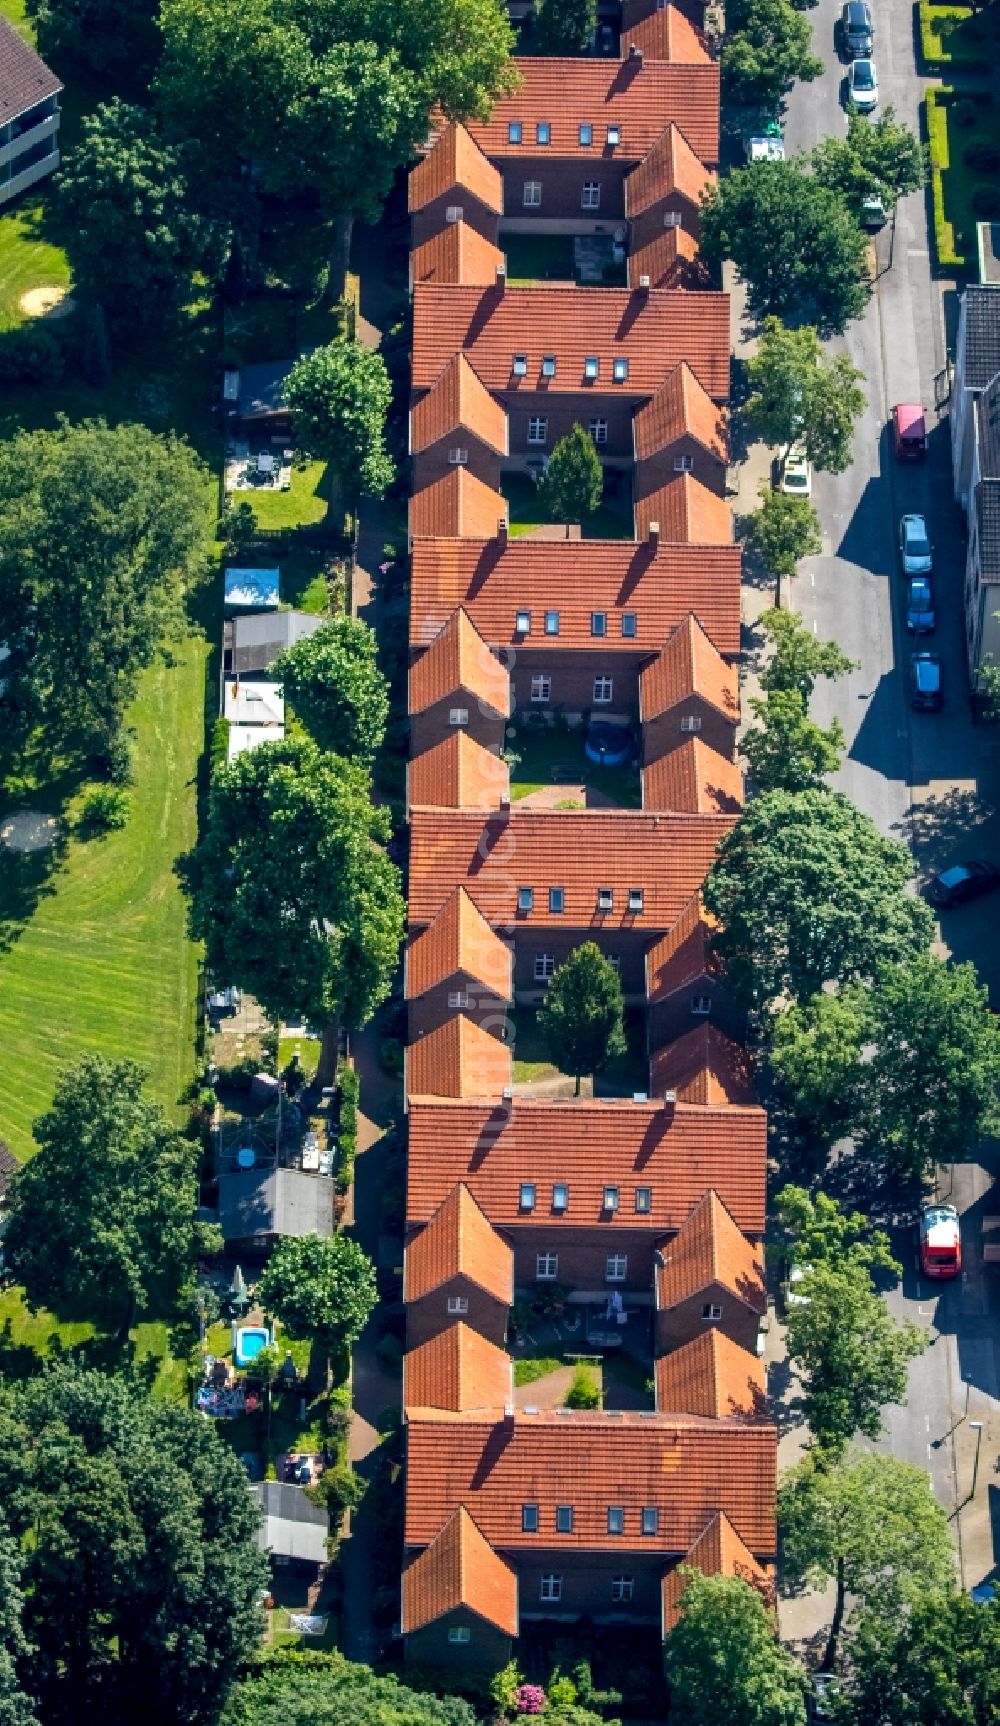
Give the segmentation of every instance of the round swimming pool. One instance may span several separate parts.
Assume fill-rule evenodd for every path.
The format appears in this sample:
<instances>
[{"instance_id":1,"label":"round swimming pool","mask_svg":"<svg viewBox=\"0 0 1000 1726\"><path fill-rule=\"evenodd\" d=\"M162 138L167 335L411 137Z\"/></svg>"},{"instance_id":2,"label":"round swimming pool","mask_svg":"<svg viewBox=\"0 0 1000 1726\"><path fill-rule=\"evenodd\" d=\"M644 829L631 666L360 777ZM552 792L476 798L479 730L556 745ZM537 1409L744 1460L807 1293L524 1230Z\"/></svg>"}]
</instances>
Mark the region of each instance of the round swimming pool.
<instances>
[{"instance_id":1,"label":"round swimming pool","mask_svg":"<svg viewBox=\"0 0 1000 1726\"><path fill-rule=\"evenodd\" d=\"M628 730L599 720L589 727L584 742L585 754L589 760L603 766L623 766L632 758L634 750L633 738Z\"/></svg>"}]
</instances>

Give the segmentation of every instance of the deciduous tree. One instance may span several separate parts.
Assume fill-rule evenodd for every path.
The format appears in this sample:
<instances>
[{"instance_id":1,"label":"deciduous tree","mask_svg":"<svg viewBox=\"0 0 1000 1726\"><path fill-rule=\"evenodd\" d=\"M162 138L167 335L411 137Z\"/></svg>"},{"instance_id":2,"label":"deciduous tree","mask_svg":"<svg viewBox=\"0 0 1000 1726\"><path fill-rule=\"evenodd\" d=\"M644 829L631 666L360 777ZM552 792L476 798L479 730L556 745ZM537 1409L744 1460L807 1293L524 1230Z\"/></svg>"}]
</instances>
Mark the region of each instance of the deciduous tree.
<instances>
[{"instance_id":1,"label":"deciduous tree","mask_svg":"<svg viewBox=\"0 0 1000 1726\"><path fill-rule=\"evenodd\" d=\"M593 440L581 424L575 423L568 434L554 447L547 468L538 481L539 500L549 522L566 522L568 538L570 523L581 523L594 514L600 505L603 488L603 469Z\"/></svg>"},{"instance_id":2,"label":"deciduous tree","mask_svg":"<svg viewBox=\"0 0 1000 1726\"><path fill-rule=\"evenodd\" d=\"M597 0L541 0L536 7L533 30L530 39L530 51L543 55L571 56L583 53L596 27L597 15Z\"/></svg>"},{"instance_id":3,"label":"deciduous tree","mask_svg":"<svg viewBox=\"0 0 1000 1726\"><path fill-rule=\"evenodd\" d=\"M39 51L63 70L67 64L85 67L105 81L121 78L133 86L151 72L159 47L155 22L157 10L156 0L26 0L25 11L36 26Z\"/></svg>"},{"instance_id":4,"label":"deciduous tree","mask_svg":"<svg viewBox=\"0 0 1000 1726\"><path fill-rule=\"evenodd\" d=\"M23 1629L23 1594L21 1586L21 1562L18 1547L9 1534L4 1521L0 1520L0 1723L4 1726L38 1726L31 1698L22 1686L19 1670L26 1664L29 1648Z\"/></svg>"},{"instance_id":5,"label":"deciduous tree","mask_svg":"<svg viewBox=\"0 0 1000 1726\"><path fill-rule=\"evenodd\" d=\"M840 766L846 741L841 722L835 717L825 730L810 718L805 701L797 690L770 692L765 698L751 698L750 706L757 723L749 728L740 744L757 792L781 789L794 792L817 786Z\"/></svg>"},{"instance_id":6,"label":"deciduous tree","mask_svg":"<svg viewBox=\"0 0 1000 1726\"><path fill-rule=\"evenodd\" d=\"M819 554L822 548L819 519L813 507L806 498L797 497L775 490L765 483L760 489L761 505L746 519L746 543L748 548L759 556L771 574L780 579L793 577L802 558Z\"/></svg>"},{"instance_id":7,"label":"deciduous tree","mask_svg":"<svg viewBox=\"0 0 1000 1726\"><path fill-rule=\"evenodd\" d=\"M284 691L296 714L320 748L370 765L384 740L389 708L388 684L377 663L378 645L373 631L364 621L343 615L297 642L274 662L271 675L284 685Z\"/></svg>"},{"instance_id":8,"label":"deciduous tree","mask_svg":"<svg viewBox=\"0 0 1000 1726\"><path fill-rule=\"evenodd\" d=\"M296 447L313 457L329 462L340 480L346 500L353 506L361 496L381 497L393 478L393 465L385 447L386 419L391 399L391 385L383 358L358 342L345 340L330 344L300 358L285 383L285 399L292 412Z\"/></svg>"},{"instance_id":9,"label":"deciduous tree","mask_svg":"<svg viewBox=\"0 0 1000 1726\"><path fill-rule=\"evenodd\" d=\"M666 1662L671 1691L671 1715L697 1726L710 1720L721 1726L804 1726L806 1681L803 1669L778 1639L768 1606L752 1585L738 1576L706 1575L692 1570L684 1592L681 1618L666 1640Z\"/></svg>"},{"instance_id":10,"label":"deciduous tree","mask_svg":"<svg viewBox=\"0 0 1000 1726\"><path fill-rule=\"evenodd\" d=\"M799 613L773 607L760 615L759 626L773 648L759 675L760 685L768 692L795 688L808 701L819 677L836 678L858 667L843 652L837 643L819 638L806 628Z\"/></svg>"},{"instance_id":11,"label":"deciduous tree","mask_svg":"<svg viewBox=\"0 0 1000 1726\"><path fill-rule=\"evenodd\" d=\"M800 1266L824 1264L836 1269L885 1270L899 1276L900 1268L892 1255L889 1238L884 1231L872 1227L867 1218L858 1211L847 1212L833 1199L820 1190L813 1196L804 1188L790 1183L782 1188L775 1201L776 1216L791 1238L793 1259Z\"/></svg>"},{"instance_id":12,"label":"deciduous tree","mask_svg":"<svg viewBox=\"0 0 1000 1726\"><path fill-rule=\"evenodd\" d=\"M822 73L823 63L812 52L812 29L806 17L787 0L738 0L727 8L727 34L722 53L722 68L733 97L739 102L755 104L771 109L776 107L795 81L811 82Z\"/></svg>"},{"instance_id":13,"label":"deciduous tree","mask_svg":"<svg viewBox=\"0 0 1000 1726\"><path fill-rule=\"evenodd\" d=\"M475 1726L475 1714L468 1703L454 1696L438 1696L428 1691L415 1692L402 1685L395 1676L377 1676L369 1667L347 1663L340 1654L295 1654L285 1658L280 1650L234 1691L224 1716L224 1726Z\"/></svg>"},{"instance_id":14,"label":"deciduous tree","mask_svg":"<svg viewBox=\"0 0 1000 1726\"><path fill-rule=\"evenodd\" d=\"M318 1341L328 1357L350 1349L363 1330L378 1297L374 1266L357 1242L340 1233L328 1239L316 1235L283 1237L278 1243L258 1283L257 1297L266 1310L277 1316L293 1338Z\"/></svg>"},{"instance_id":15,"label":"deciduous tree","mask_svg":"<svg viewBox=\"0 0 1000 1726\"><path fill-rule=\"evenodd\" d=\"M576 948L552 976L538 1019L552 1062L563 1071L574 1075L579 1096L581 1075L602 1070L612 1058L625 1052L626 1042L623 1027L623 998L618 974L594 942L586 942Z\"/></svg>"},{"instance_id":16,"label":"deciduous tree","mask_svg":"<svg viewBox=\"0 0 1000 1726\"><path fill-rule=\"evenodd\" d=\"M875 1612L863 1617L851 1639L851 1677L847 1717L854 1726L994 1726L1000 1715L1000 1598L980 1604L963 1594L936 1589L913 1600L905 1617L887 1623Z\"/></svg>"},{"instance_id":17,"label":"deciduous tree","mask_svg":"<svg viewBox=\"0 0 1000 1726\"><path fill-rule=\"evenodd\" d=\"M860 218L865 199L874 194L880 196L887 210L892 209L900 197L920 189L925 183L927 170L926 151L912 131L897 119L893 108L889 105L877 120L855 113L849 114L847 138L825 137L811 152L813 173L819 182L841 195L852 212Z\"/></svg>"},{"instance_id":18,"label":"deciduous tree","mask_svg":"<svg viewBox=\"0 0 1000 1726\"><path fill-rule=\"evenodd\" d=\"M764 318L757 351L748 364L749 397L743 412L748 428L767 443L789 447L796 441L803 443L808 460L817 468L840 473L851 464L853 426L866 405L866 394L860 386L863 375L845 353L828 357L812 325L789 329L776 317Z\"/></svg>"},{"instance_id":19,"label":"deciduous tree","mask_svg":"<svg viewBox=\"0 0 1000 1726\"><path fill-rule=\"evenodd\" d=\"M769 1074L779 1102L790 1115L795 1136L826 1150L840 1137L853 1130L859 1112L860 1058L869 1023L867 990L849 985L836 993L824 992L792 1005L771 1021L767 1057Z\"/></svg>"}]
</instances>

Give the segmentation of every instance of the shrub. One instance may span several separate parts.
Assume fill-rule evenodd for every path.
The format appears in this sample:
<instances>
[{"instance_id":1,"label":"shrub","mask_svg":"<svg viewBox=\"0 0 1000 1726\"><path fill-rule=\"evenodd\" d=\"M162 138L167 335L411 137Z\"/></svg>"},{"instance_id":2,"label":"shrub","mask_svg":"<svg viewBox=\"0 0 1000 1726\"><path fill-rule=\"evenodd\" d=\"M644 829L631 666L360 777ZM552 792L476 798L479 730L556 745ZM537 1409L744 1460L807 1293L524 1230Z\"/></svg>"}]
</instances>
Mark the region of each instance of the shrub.
<instances>
[{"instance_id":1,"label":"shrub","mask_svg":"<svg viewBox=\"0 0 1000 1726\"><path fill-rule=\"evenodd\" d=\"M78 824L81 835L85 837L100 836L125 827L129 812L129 800L124 790L114 785L103 785L97 787L87 795L81 810Z\"/></svg>"},{"instance_id":2,"label":"shrub","mask_svg":"<svg viewBox=\"0 0 1000 1726\"><path fill-rule=\"evenodd\" d=\"M515 1660L511 1660L494 1675L490 1688L491 1695L503 1715L509 1718L516 1714L518 1693L521 1682L521 1676Z\"/></svg>"},{"instance_id":3,"label":"shrub","mask_svg":"<svg viewBox=\"0 0 1000 1726\"><path fill-rule=\"evenodd\" d=\"M946 101L955 93L949 87L938 89L929 89L926 98L926 113L931 162L932 196L935 249L938 267L942 270L959 271L965 268L965 257L958 252L953 224L945 216L943 172L949 165Z\"/></svg>"},{"instance_id":4,"label":"shrub","mask_svg":"<svg viewBox=\"0 0 1000 1726\"><path fill-rule=\"evenodd\" d=\"M540 1686L523 1682L518 1688L517 1695L517 1709L519 1714L528 1715L537 1715L542 1713L545 1707L546 1699L544 1689Z\"/></svg>"},{"instance_id":5,"label":"shrub","mask_svg":"<svg viewBox=\"0 0 1000 1726\"><path fill-rule=\"evenodd\" d=\"M979 106L973 97L963 97L954 104L954 116L956 124L963 130L968 130L976 124L979 118Z\"/></svg>"},{"instance_id":6,"label":"shrub","mask_svg":"<svg viewBox=\"0 0 1000 1726\"><path fill-rule=\"evenodd\" d=\"M984 183L976 188L973 193L972 200L973 210L981 217L991 218L1000 215L1000 185Z\"/></svg>"},{"instance_id":7,"label":"shrub","mask_svg":"<svg viewBox=\"0 0 1000 1726\"><path fill-rule=\"evenodd\" d=\"M51 330L35 324L26 324L4 332L0 338L0 383L53 383L61 379L65 366L65 353L62 343Z\"/></svg>"},{"instance_id":8,"label":"shrub","mask_svg":"<svg viewBox=\"0 0 1000 1726\"><path fill-rule=\"evenodd\" d=\"M566 1407L578 1409L594 1409L601 1406L601 1392L593 1373L585 1366L579 1365L576 1369L565 1399Z\"/></svg>"},{"instance_id":9,"label":"shrub","mask_svg":"<svg viewBox=\"0 0 1000 1726\"><path fill-rule=\"evenodd\" d=\"M360 1091L360 1084L356 1070L343 1065L339 1077L340 1101L340 1140L336 1184L338 1192L346 1194L353 1180L353 1172L357 1146L357 1108Z\"/></svg>"},{"instance_id":10,"label":"shrub","mask_svg":"<svg viewBox=\"0 0 1000 1726\"><path fill-rule=\"evenodd\" d=\"M982 137L974 139L963 151L963 163L975 172L994 173L1000 166L1000 148L990 140Z\"/></svg>"},{"instance_id":11,"label":"shrub","mask_svg":"<svg viewBox=\"0 0 1000 1726\"><path fill-rule=\"evenodd\" d=\"M380 1047L380 1064L388 1074L402 1074L404 1064L403 1044L397 1037L387 1037L382 1039Z\"/></svg>"}]
</instances>

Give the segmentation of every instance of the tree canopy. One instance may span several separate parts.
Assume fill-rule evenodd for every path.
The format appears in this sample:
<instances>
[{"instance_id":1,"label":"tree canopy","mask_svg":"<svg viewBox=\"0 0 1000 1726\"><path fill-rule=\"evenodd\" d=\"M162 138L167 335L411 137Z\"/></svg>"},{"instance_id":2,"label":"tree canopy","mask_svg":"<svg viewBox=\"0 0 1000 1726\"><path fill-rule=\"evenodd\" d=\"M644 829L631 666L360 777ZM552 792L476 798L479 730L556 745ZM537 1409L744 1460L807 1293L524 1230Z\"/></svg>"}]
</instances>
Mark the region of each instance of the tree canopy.
<instances>
[{"instance_id":1,"label":"tree canopy","mask_svg":"<svg viewBox=\"0 0 1000 1726\"><path fill-rule=\"evenodd\" d=\"M876 118L849 113L847 138L827 136L814 147L810 159L815 179L842 197L853 214L860 217L865 199L878 194L887 210L893 208L900 197L921 189L927 176L926 150L912 131L897 118L891 104Z\"/></svg>"},{"instance_id":2,"label":"tree canopy","mask_svg":"<svg viewBox=\"0 0 1000 1726\"><path fill-rule=\"evenodd\" d=\"M25 1664L29 1649L23 1628L23 1592L21 1586L21 1566L19 1549L7 1530L6 1523L0 1518L0 1721L3 1726L38 1726L31 1698L22 1686L19 1671Z\"/></svg>"},{"instance_id":3,"label":"tree canopy","mask_svg":"<svg viewBox=\"0 0 1000 1726\"><path fill-rule=\"evenodd\" d=\"M530 51L542 55L573 56L584 53L595 29L597 20L597 0L539 0L534 16L534 23L530 38Z\"/></svg>"},{"instance_id":4,"label":"tree canopy","mask_svg":"<svg viewBox=\"0 0 1000 1726\"><path fill-rule=\"evenodd\" d=\"M666 1666L671 1689L671 1714L696 1726L711 1720L721 1726L805 1726L805 1675L798 1663L777 1638L772 1617L761 1595L741 1576L705 1575L692 1569L684 1592L681 1618L666 1640Z\"/></svg>"},{"instance_id":5,"label":"tree canopy","mask_svg":"<svg viewBox=\"0 0 1000 1726\"><path fill-rule=\"evenodd\" d=\"M853 426L866 405L866 394L860 386L863 376L846 354L828 356L814 327L787 328L778 317L765 317L756 352L748 362L749 395L743 411L747 427L769 444L790 446L795 441L803 443L807 457L816 468L841 473L851 464Z\"/></svg>"},{"instance_id":6,"label":"tree canopy","mask_svg":"<svg viewBox=\"0 0 1000 1726\"><path fill-rule=\"evenodd\" d=\"M705 903L722 925L715 944L726 966L728 983L744 1001L763 1003L785 996L798 1001L818 993L825 983L869 979L882 967L929 947L933 926L928 907L904 890L914 867L908 850L879 833L870 819L839 793L809 790L796 793L773 791L754 799L733 829L722 840L704 889Z\"/></svg>"},{"instance_id":7,"label":"tree canopy","mask_svg":"<svg viewBox=\"0 0 1000 1726\"><path fill-rule=\"evenodd\" d=\"M347 1663L340 1654L299 1653L283 1658L280 1652L235 1689L224 1713L224 1726L475 1726L475 1714L468 1703L454 1696L440 1697L428 1691L416 1692L402 1685L395 1676L378 1676L368 1667Z\"/></svg>"},{"instance_id":8,"label":"tree canopy","mask_svg":"<svg viewBox=\"0 0 1000 1726\"><path fill-rule=\"evenodd\" d=\"M285 383L285 399L292 412L297 448L332 465L351 505L363 496L381 497L393 478L393 465L385 447L386 418L391 400L391 386L383 358L356 341L337 341L298 359Z\"/></svg>"},{"instance_id":9,"label":"tree canopy","mask_svg":"<svg viewBox=\"0 0 1000 1726\"><path fill-rule=\"evenodd\" d=\"M805 1139L821 1150L828 1150L835 1140L853 1130L858 1110L858 1060L868 1021L866 990L848 985L836 993L824 992L793 1004L770 1023L767 1057L769 1074L779 1105L790 1115L796 1138Z\"/></svg>"},{"instance_id":10,"label":"tree canopy","mask_svg":"<svg viewBox=\"0 0 1000 1726\"><path fill-rule=\"evenodd\" d=\"M914 1600L905 1616L887 1624L876 1612L863 1618L851 1640L851 1678L848 1719L856 1726L994 1726L1000 1715L1000 1599L981 1604L960 1593L936 1590Z\"/></svg>"},{"instance_id":11,"label":"tree canopy","mask_svg":"<svg viewBox=\"0 0 1000 1726\"><path fill-rule=\"evenodd\" d=\"M47 1726L72 1726L92 1713L110 1719L144 1719L152 1726L203 1726L213 1721L239 1667L256 1650L262 1629L259 1600L268 1576L267 1558L256 1549L257 1514L242 1465L211 1423L183 1406L152 1401L134 1376L108 1377L65 1360L24 1383L0 1389L0 1502L21 1554L24 1632L32 1648L22 1662L22 1681Z\"/></svg>"},{"instance_id":12,"label":"tree canopy","mask_svg":"<svg viewBox=\"0 0 1000 1726\"><path fill-rule=\"evenodd\" d=\"M866 242L860 227L838 193L828 189L795 162L758 161L734 170L708 195L703 212L702 253L712 267L729 257L747 286L750 309L756 313L809 319L825 332L841 330L863 311L872 291L865 264Z\"/></svg>"},{"instance_id":13,"label":"tree canopy","mask_svg":"<svg viewBox=\"0 0 1000 1726\"><path fill-rule=\"evenodd\" d=\"M772 488L765 482L760 489L761 502L757 510L746 518L745 536L748 549L759 557L769 572L780 579L792 577L803 557L818 555L822 549L819 518L808 498L794 496Z\"/></svg>"},{"instance_id":14,"label":"tree canopy","mask_svg":"<svg viewBox=\"0 0 1000 1726\"><path fill-rule=\"evenodd\" d=\"M398 870L382 849L390 834L388 813L372 804L368 774L362 766L319 750L310 740L286 740L245 753L215 774L204 836L190 863L193 929L206 941L209 960L216 973L252 992L274 1019L304 1016L324 1025L341 1018L354 1027L364 1025L389 991L401 943L405 913Z\"/></svg>"},{"instance_id":15,"label":"tree canopy","mask_svg":"<svg viewBox=\"0 0 1000 1726\"><path fill-rule=\"evenodd\" d=\"M600 504L603 490L603 469L593 440L581 424L575 423L569 432L553 449L546 469L538 481L539 500L547 518L550 522L582 523L595 513Z\"/></svg>"},{"instance_id":16,"label":"tree canopy","mask_svg":"<svg viewBox=\"0 0 1000 1726\"><path fill-rule=\"evenodd\" d=\"M143 1093L144 1071L134 1063L89 1054L61 1075L51 1109L32 1124L39 1151L19 1172L13 1186L5 1243L7 1263L24 1285L30 1303L62 1314L87 1315L104 1328L125 1330L143 1313L171 1314L190 1275L194 1248L197 1146L177 1132L159 1106Z\"/></svg>"},{"instance_id":17,"label":"tree canopy","mask_svg":"<svg viewBox=\"0 0 1000 1726\"><path fill-rule=\"evenodd\" d=\"M623 999L619 976L594 942L586 942L577 947L554 972L537 1019L552 1062L563 1071L574 1075L578 1095L581 1075L601 1071L612 1058L625 1052L626 1042L623 1027Z\"/></svg>"},{"instance_id":18,"label":"tree canopy","mask_svg":"<svg viewBox=\"0 0 1000 1726\"><path fill-rule=\"evenodd\" d=\"M898 1276L901 1269L892 1256L889 1238L882 1230L872 1228L867 1218L858 1211L847 1212L830 1196L819 1190L814 1196L800 1186L788 1184L776 1195L775 1215L791 1237L794 1262L803 1267L824 1264L836 1269L887 1270Z\"/></svg>"},{"instance_id":19,"label":"tree canopy","mask_svg":"<svg viewBox=\"0 0 1000 1726\"><path fill-rule=\"evenodd\" d=\"M773 648L759 675L759 682L766 692L795 689L808 701L819 677L836 678L858 667L843 652L837 643L819 638L806 628L799 614L785 609L772 608L761 614L757 624Z\"/></svg>"},{"instance_id":20,"label":"tree canopy","mask_svg":"<svg viewBox=\"0 0 1000 1726\"><path fill-rule=\"evenodd\" d=\"M125 75L131 83L152 69L159 45L155 23L157 8L156 0L26 0L25 11L36 27L39 53L61 66L67 60L89 69L104 81Z\"/></svg>"},{"instance_id":21,"label":"tree canopy","mask_svg":"<svg viewBox=\"0 0 1000 1726\"><path fill-rule=\"evenodd\" d=\"M752 697L749 704L756 721L747 731L740 746L757 791L762 792L780 789L795 792L817 786L840 765L846 741L841 722L835 717L825 729L810 717L804 700L797 690L773 691L763 698Z\"/></svg>"},{"instance_id":22,"label":"tree canopy","mask_svg":"<svg viewBox=\"0 0 1000 1726\"><path fill-rule=\"evenodd\" d=\"M297 716L320 748L370 765L383 742L389 710L388 684L377 663L378 645L373 630L361 620L344 615L299 640L275 661L271 674L282 686Z\"/></svg>"},{"instance_id":23,"label":"tree canopy","mask_svg":"<svg viewBox=\"0 0 1000 1726\"><path fill-rule=\"evenodd\" d=\"M775 109L795 81L811 82L823 72L823 62L812 53L812 29L805 15L787 0L736 0L726 10L727 33L722 52L722 70L734 99L739 102L760 105L769 109Z\"/></svg>"},{"instance_id":24,"label":"tree canopy","mask_svg":"<svg viewBox=\"0 0 1000 1726\"><path fill-rule=\"evenodd\" d=\"M350 1348L362 1331L376 1303L377 1289L373 1264L356 1241L340 1233L328 1239L318 1236L284 1236L277 1244L258 1283L257 1297L266 1310L275 1314L293 1337L308 1340L316 1338L329 1356Z\"/></svg>"}]
</instances>

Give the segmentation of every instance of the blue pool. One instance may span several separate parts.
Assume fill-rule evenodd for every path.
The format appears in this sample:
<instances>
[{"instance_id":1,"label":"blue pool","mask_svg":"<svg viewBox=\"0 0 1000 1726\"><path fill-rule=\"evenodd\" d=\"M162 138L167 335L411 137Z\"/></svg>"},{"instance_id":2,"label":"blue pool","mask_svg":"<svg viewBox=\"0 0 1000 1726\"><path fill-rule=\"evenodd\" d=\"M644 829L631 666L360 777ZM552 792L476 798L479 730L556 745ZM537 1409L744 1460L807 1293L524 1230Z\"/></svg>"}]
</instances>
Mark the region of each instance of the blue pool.
<instances>
[{"instance_id":1,"label":"blue pool","mask_svg":"<svg viewBox=\"0 0 1000 1726\"><path fill-rule=\"evenodd\" d=\"M262 1350L269 1345L270 1339L268 1330L262 1327L241 1327L236 1331L235 1348L235 1364L239 1367L249 1367Z\"/></svg>"}]
</instances>

